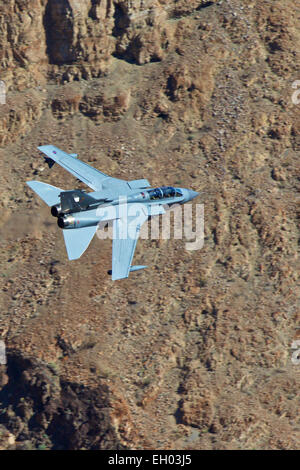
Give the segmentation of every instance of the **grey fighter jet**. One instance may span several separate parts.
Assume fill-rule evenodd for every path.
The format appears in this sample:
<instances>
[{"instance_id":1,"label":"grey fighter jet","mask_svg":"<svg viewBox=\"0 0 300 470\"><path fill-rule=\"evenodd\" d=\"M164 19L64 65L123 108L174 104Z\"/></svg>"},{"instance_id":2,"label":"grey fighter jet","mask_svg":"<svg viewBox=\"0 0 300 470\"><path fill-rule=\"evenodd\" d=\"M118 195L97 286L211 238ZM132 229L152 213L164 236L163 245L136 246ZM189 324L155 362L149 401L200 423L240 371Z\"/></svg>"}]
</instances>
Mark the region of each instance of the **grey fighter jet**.
<instances>
[{"instance_id":1,"label":"grey fighter jet","mask_svg":"<svg viewBox=\"0 0 300 470\"><path fill-rule=\"evenodd\" d=\"M69 260L76 260L84 253L96 232L98 224L112 221L113 227L112 266L111 274L113 280L127 278L130 272L145 268L147 266L132 266L132 261L141 226L151 216L165 213L164 206L177 203L182 204L191 200L197 196L197 192L183 188L165 187L151 188L147 179L127 181L111 177L77 159L77 154L69 154L52 145L45 145L37 148L45 155L44 159L50 168L57 163L91 188L94 192L87 192L77 189L67 191L39 181L30 181L26 183L51 209L51 214L57 218L58 226L62 229Z\"/></svg>"}]
</instances>

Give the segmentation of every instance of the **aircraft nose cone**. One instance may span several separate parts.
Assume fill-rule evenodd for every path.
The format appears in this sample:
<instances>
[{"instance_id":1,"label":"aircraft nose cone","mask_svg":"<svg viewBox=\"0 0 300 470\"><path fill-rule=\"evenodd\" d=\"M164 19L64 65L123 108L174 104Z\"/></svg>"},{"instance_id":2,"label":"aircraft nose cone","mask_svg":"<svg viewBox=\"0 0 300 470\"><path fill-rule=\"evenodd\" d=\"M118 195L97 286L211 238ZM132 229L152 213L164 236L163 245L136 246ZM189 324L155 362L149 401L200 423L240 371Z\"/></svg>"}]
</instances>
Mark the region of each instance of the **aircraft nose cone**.
<instances>
[{"instance_id":1,"label":"aircraft nose cone","mask_svg":"<svg viewBox=\"0 0 300 470\"><path fill-rule=\"evenodd\" d=\"M198 196L199 194L198 192L191 190L189 190L189 196L190 200L191 200Z\"/></svg>"}]
</instances>

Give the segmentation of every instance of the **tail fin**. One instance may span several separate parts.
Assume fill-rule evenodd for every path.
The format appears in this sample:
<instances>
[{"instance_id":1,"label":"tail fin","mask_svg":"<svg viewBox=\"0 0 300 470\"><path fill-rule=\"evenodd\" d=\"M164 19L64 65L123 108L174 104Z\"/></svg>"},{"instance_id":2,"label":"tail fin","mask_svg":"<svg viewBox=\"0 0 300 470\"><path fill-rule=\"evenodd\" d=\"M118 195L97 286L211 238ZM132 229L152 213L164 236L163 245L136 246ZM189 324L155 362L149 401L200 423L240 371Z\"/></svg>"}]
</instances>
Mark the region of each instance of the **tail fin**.
<instances>
[{"instance_id":1,"label":"tail fin","mask_svg":"<svg viewBox=\"0 0 300 470\"><path fill-rule=\"evenodd\" d=\"M53 186L39 181L31 181L27 182L27 184L48 206L52 206L60 203L60 201L59 194L64 191L63 190L59 188Z\"/></svg>"},{"instance_id":2,"label":"tail fin","mask_svg":"<svg viewBox=\"0 0 300 470\"><path fill-rule=\"evenodd\" d=\"M88 247L97 229L97 225L93 226L74 229L67 229L63 230L63 233L67 252L69 260L74 260L79 258L85 251Z\"/></svg>"}]
</instances>

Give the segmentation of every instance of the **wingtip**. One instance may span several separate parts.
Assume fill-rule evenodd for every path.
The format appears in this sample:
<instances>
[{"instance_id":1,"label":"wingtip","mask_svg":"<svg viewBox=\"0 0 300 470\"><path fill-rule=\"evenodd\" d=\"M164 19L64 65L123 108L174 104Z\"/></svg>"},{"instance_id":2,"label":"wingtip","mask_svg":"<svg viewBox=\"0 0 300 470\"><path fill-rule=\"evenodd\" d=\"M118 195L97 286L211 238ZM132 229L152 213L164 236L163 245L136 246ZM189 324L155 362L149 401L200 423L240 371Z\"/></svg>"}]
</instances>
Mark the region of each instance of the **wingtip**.
<instances>
[{"instance_id":1,"label":"wingtip","mask_svg":"<svg viewBox=\"0 0 300 470\"><path fill-rule=\"evenodd\" d=\"M41 182L34 180L30 180L32 181L26 181L26 183L31 189L35 190L35 186L36 188L40 182L41 184Z\"/></svg>"},{"instance_id":2,"label":"wingtip","mask_svg":"<svg viewBox=\"0 0 300 470\"><path fill-rule=\"evenodd\" d=\"M43 146L38 146L37 149L41 151L44 151L42 150L46 148L44 147L48 147L45 145L41 145Z\"/></svg>"}]
</instances>

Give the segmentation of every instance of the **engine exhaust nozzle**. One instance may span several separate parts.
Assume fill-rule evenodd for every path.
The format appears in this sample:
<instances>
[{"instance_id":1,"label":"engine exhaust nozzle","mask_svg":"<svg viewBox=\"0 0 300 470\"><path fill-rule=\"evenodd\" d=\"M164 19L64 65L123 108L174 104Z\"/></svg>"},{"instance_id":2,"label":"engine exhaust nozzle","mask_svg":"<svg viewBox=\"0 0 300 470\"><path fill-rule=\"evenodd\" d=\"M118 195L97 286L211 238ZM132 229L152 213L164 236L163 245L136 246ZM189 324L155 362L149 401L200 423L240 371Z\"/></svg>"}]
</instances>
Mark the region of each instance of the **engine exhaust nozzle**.
<instances>
[{"instance_id":1,"label":"engine exhaust nozzle","mask_svg":"<svg viewBox=\"0 0 300 470\"><path fill-rule=\"evenodd\" d=\"M61 215L62 211L61 204L57 204L51 207L51 215L54 217L59 217Z\"/></svg>"},{"instance_id":2,"label":"engine exhaust nozzle","mask_svg":"<svg viewBox=\"0 0 300 470\"><path fill-rule=\"evenodd\" d=\"M62 216L58 217L58 221L57 222L59 227L63 229L68 227L70 226L74 226L75 222L75 218L73 216L69 215Z\"/></svg>"}]
</instances>

